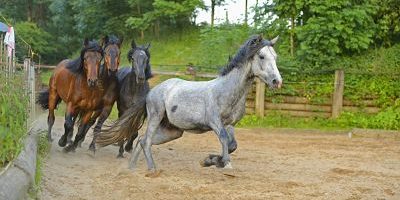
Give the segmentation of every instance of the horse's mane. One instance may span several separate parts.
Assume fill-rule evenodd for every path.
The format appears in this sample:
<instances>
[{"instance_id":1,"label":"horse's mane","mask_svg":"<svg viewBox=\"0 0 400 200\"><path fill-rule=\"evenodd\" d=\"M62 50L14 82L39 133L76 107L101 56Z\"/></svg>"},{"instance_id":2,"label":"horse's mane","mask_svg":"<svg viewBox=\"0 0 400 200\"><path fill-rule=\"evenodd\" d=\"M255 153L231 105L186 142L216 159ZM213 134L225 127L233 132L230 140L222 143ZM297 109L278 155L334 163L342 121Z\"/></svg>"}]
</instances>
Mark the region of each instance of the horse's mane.
<instances>
[{"instance_id":1,"label":"horse's mane","mask_svg":"<svg viewBox=\"0 0 400 200\"><path fill-rule=\"evenodd\" d=\"M121 42L121 40L117 37L114 35L110 35L108 38L108 42L104 45L104 49L109 45L114 44L119 45Z\"/></svg>"},{"instance_id":2,"label":"horse's mane","mask_svg":"<svg viewBox=\"0 0 400 200\"><path fill-rule=\"evenodd\" d=\"M235 56L233 58L229 58L228 62L229 62L226 66L222 68L220 72L220 76L224 76L226 75L234 69L236 68L240 68L246 62L254 56L259 50L265 46L271 46L271 42L263 39L260 35L254 35L256 36L251 36L239 49Z\"/></svg>"},{"instance_id":3,"label":"horse's mane","mask_svg":"<svg viewBox=\"0 0 400 200\"><path fill-rule=\"evenodd\" d=\"M134 52L134 51L139 50L143 50L148 58L146 65L145 72L145 76L146 80L147 80L153 77L153 75L151 71L150 58L150 53L148 49L148 46L147 48L142 45L143 46L139 46L130 49L127 55L128 60L131 62L132 56ZM131 72L134 73L134 71Z\"/></svg>"},{"instance_id":4,"label":"horse's mane","mask_svg":"<svg viewBox=\"0 0 400 200\"><path fill-rule=\"evenodd\" d=\"M102 53L102 48L96 41L92 40L93 41L89 41L88 45L82 48L80 55L81 56L77 58L71 61L70 61L66 64L66 68L71 72L75 74L83 74L83 69L84 55L86 51L96 51Z\"/></svg>"}]
</instances>

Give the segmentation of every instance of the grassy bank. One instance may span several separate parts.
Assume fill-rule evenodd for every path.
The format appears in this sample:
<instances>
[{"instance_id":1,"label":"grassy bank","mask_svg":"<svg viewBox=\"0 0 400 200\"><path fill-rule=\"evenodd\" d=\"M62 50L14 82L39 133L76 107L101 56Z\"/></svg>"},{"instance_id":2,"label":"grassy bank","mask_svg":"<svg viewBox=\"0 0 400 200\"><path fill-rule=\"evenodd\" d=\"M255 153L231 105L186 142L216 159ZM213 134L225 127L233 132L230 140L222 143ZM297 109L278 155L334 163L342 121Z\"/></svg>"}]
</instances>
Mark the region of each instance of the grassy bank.
<instances>
[{"instance_id":1,"label":"grassy bank","mask_svg":"<svg viewBox=\"0 0 400 200\"><path fill-rule=\"evenodd\" d=\"M18 155L21 150L23 146L23 141L26 135L27 129L27 120L28 114L26 109L28 104L28 97L24 91L24 78L23 73L17 72L12 79L9 79L7 83L3 82L0 86L0 168L6 165L11 161ZM2 75L0 71L0 78L4 78L3 73Z\"/></svg>"}]
</instances>

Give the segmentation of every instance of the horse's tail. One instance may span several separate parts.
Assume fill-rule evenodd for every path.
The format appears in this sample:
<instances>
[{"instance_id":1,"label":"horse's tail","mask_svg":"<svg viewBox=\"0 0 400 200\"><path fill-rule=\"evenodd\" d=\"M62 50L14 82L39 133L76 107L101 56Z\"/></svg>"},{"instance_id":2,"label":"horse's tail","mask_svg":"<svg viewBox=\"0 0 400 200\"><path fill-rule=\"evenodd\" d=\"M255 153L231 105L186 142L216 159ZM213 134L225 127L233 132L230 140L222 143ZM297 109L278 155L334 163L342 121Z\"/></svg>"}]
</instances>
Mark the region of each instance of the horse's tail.
<instances>
[{"instance_id":1,"label":"horse's tail","mask_svg":"<svg viewBox=\"0 0 400 200\"><path fill-rule=\"evenodd\" d=\"M36 104L38 104L45 110L49 109L49 89L46 89L40 92L36 101ZM60 100L62 99L58 98L56 104L57 105L62 101Z\"/></svg>"},{"instance_id":2,"label":"horse's tail","mask_svg":"<svg viewBox=\"0 0 400 200\"><path fill-rule=\"evenodd\" d=\"M129 138L135 133L142 127L147 116L146 107L146 98L145 96L139 100L132 105L129 109L125 111L124 115L123 115L109 127L105 129L103 129L96 139L96 143L103 147L112 144L117 143L124 140Z\"/></svg>"}]
</instances>

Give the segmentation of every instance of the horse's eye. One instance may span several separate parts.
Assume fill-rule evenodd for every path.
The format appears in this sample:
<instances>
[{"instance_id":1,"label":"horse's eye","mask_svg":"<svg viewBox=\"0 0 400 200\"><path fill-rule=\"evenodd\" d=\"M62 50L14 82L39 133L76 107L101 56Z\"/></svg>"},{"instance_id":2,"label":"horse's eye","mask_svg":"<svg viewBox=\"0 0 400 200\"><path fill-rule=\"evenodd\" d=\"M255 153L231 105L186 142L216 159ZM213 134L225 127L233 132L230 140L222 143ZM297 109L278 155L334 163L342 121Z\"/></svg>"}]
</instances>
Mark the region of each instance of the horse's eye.
<instances>
[{"instance_id":1,"label":"horse's eye","mask_svg":"<svg viewBox=\"0 0 400 200\"><path fill-rule=\"evenodd\" d=\"M259 57L260 59L264 59L264 56L260 55Z\"/></svg>"}]
</instances>

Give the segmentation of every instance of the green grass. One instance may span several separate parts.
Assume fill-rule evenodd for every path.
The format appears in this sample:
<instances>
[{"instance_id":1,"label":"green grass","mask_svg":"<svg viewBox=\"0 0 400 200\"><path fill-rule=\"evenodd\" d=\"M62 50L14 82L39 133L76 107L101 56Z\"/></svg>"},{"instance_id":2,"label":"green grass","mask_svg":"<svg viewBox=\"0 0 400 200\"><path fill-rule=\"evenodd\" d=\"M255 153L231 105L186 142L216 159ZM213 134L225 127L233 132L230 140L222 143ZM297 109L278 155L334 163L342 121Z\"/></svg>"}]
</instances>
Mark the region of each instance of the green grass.
<instances>
[{"instance_id":1,"label":"green grass","mask_svg":"<svg viewBox=\"0 0 400 200\"><path fill-rule=\"evenodd\" d=\"M0 167L5 166L17 156L21 150L23 145L23 139L25 138L27 130L27 122L28 114L26 109L28 105L28 97L25 93L24 86L24 73L17 72L12 79L9 79L7 83L3 82L0 86ZM2 73L0 71L0 78L4 78Z\"/></svg>"},{"instance_id":2,"label":"green grass","mask_svg":"<svg viewBox=\"0 0 400 200\"><path fill-rule=\"evenodd\" d=\"M43 164L50 151L51 146L47 139L46 132L41 132L43 133L39 133L37 155L36 165L35 182L31 187L29 190L29 195L31 199L39 199L38 194L41 189L41 184L43 172Z\"/></svg>"}]
</instances>

